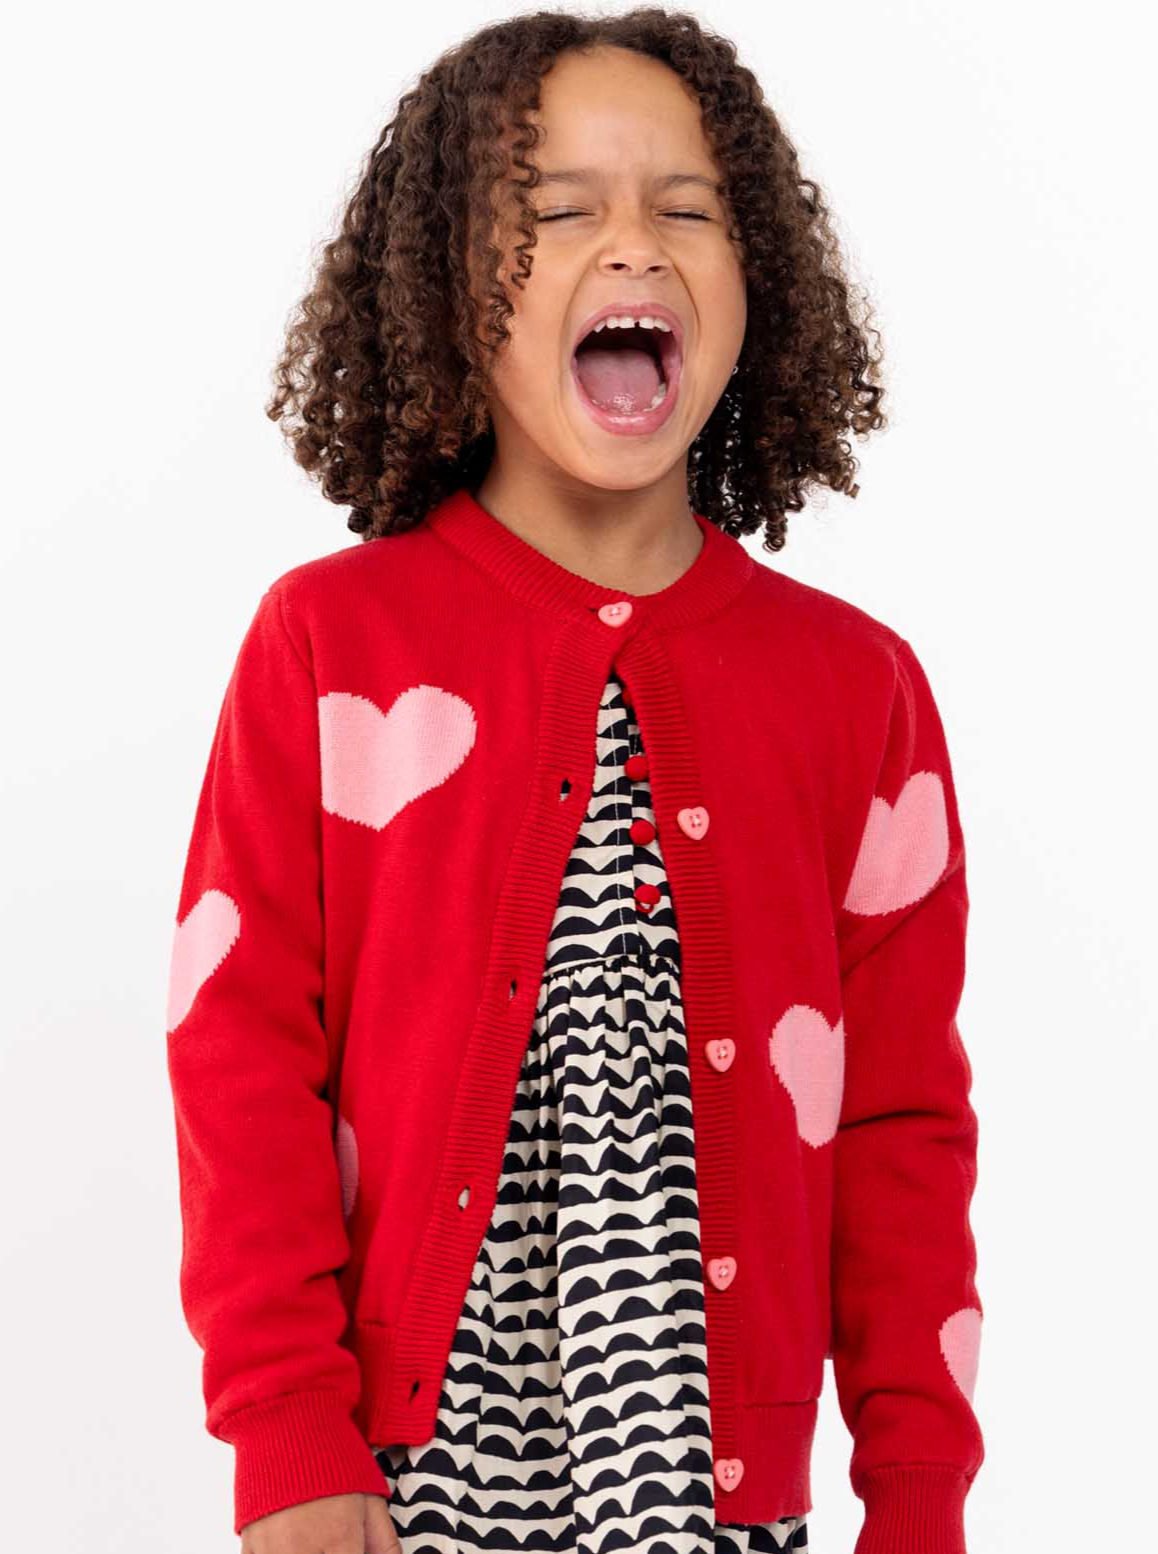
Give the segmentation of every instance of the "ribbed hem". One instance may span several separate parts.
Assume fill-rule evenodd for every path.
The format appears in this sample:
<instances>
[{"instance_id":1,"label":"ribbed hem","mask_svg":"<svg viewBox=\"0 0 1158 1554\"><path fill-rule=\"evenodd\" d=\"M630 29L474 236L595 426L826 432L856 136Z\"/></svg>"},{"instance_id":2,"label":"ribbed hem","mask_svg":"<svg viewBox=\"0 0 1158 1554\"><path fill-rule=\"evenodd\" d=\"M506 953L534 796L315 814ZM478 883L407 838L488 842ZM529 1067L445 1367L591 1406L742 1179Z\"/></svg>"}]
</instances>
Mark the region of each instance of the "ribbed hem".
<instances>
[{"instance_id":1,"label":"ribbed hem","mask_svg":"<svg viewBox=\"0 0 1158 1554\"><path fill-rule=\"evenodd\" d=\"M235 1447L235 1533L257 1519L290 1506L326 1496L347 1493L377 1494L389 1499L389 1485L368 1444L354 1424L343 1398L332 1390L322 1390L291 1395L241 1409L213 1433Z\"/></svg>"},{"instance_id":2,"label":"ribbed hem","mask_svg":"<svg viewBox=\"0 0 1158 1554\"><path fill-rule=\"evenodd\" d=\"M913 1464L882 1467L865 1471L854 1486L865 1506L865 1519L853 1554L966 1554L964 1504L969 1485L963 1471L949 1464Z\"/></svg>"}]
</instances>

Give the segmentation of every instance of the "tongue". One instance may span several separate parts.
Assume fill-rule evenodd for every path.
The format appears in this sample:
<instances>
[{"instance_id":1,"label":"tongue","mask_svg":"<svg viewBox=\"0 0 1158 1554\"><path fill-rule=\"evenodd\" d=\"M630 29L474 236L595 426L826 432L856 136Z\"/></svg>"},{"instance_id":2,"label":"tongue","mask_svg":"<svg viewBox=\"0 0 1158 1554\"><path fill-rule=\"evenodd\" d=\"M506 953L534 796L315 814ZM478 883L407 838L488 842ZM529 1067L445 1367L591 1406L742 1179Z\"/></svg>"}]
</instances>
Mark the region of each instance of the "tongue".
<instances>
[{"instance_id":1,"label":"tongue","mask_svg":"<svg viewBox=\"0 0 1158 1554\"><path fill-rule=\"evenodd\" d=\"M577 373L585 392L600 407L618 414L633 414L647 409L662 385L657 361L647 349L625 346L610 347L591 346L580 348L577 358Z\"/></svg>"}]
</instances>

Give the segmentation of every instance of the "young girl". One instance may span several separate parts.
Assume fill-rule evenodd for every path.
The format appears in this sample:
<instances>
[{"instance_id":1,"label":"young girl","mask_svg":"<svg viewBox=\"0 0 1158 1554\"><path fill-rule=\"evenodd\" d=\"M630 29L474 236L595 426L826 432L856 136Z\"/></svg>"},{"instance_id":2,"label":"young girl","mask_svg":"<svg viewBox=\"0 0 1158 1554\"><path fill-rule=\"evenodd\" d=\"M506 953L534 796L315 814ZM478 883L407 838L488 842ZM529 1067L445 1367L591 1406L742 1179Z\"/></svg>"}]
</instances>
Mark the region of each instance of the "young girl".
<instances>
[{"instance_id":1,"label":"young girl","mask_svg":"<svg viewBox=\"0 0 1158 1554\"><path fill-rule=\"evenodd\" d=\"M956 1026L967 910L963 842L944 734L927 680L908 641L860 609L758 562L737 537L762 531L772 553L813 482L855 494L846 436L883 425L875 369L818 193L733 47L686 16L650 8L612 19L542 12L484 28L425 72L380 138L288 341L271 410L362 540L284 572L261 597L226 690L199 801L177 910L167 1023L185 1231L181 1299L203 1356L208 1430L236 1448L235 1525L247 1554L539 1549L774 1550L806 1548L810 1453L826 1358L853 1438L851 1481L866 1510L857 1554L962 1554L965 1496L984 1454L972 1403L981 1316L969 1215L977 1151L969 1064Z\"/></svg>"}]
</instances>

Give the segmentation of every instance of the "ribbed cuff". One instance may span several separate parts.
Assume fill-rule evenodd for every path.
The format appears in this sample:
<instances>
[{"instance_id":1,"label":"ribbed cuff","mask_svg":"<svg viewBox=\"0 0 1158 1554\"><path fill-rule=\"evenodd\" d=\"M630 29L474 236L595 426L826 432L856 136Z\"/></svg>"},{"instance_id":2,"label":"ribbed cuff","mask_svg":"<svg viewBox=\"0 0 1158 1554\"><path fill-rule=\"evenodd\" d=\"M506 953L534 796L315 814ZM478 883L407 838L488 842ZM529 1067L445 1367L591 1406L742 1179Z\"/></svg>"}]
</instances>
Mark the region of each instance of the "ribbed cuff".
<instances>
[{"instance_id":1,"label":"ribbed cuff","mask_svg":"<svg viewBox=\"0 0 1158 1554\"><path fill-rule=\"evenodd\" d=\"M865 1471L854 1486L865 1507L865 1519L853 1554L965 1554L964 1502L969 1486L964 1471L947 1464L917 1464L881 1467Z\"/></svg>"},{"instance_id":2,"label":"ribbed cuff","mask_svg":"<svg viewBox=\"0 0 1158 1554\"><path fill-rule=\"evenodd\" d=\"M326 1496L348 1493L376 1494L389 1499L389 1484L366 1440L355 1425L342 1397L332 1390L320 1390L286 1396L244 1408L226 1420L214 1433L235 1447L235 1532L261 1517L290 1506Z\"/></svg>"}]
</instances>

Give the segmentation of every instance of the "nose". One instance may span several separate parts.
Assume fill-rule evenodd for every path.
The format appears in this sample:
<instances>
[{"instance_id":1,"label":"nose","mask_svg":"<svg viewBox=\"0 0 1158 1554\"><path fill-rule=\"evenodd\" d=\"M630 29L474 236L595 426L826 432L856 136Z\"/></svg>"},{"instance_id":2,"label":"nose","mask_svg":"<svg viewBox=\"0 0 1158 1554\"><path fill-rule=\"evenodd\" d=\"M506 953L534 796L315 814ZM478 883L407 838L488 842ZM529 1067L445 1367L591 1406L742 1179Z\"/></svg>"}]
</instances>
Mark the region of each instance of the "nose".
<instances>
[{"instance_id":1,"label":"nose","mask_svg":"<svg viewBox=\"0 0 1158 1554\"><path fill-rule=\"evenodd\" d=\"M658 234L648 223L633 216L626 216L616 224L614 233L608 236L602 247L598 261L601 269L613 274L632 273L663 273L671 267Z\"/></svg>"},{"instance_id":2,"label":"nose","mask_svg":"<svg viewBox=\"0 0 1158 1554\"><path fill-rule=\"evenodd\" d=\"M601 257L597 264L610 275L663 275L672 268L664 256L649 249L628 249L621 243Z\"/></svg>"},{"instance_id":3,"label":"nose","mask_svg":"<svg viewBox=\"0 0 1158 1554\"><path fill-rule=\"evenodd\" d=\"M600 267L610 273L618 274L625 273L665 273L670 267L666 259L641 257L623 254L622 249L616 251L618 257L609 256L600 260Z\"/></svg>"}]
</instances>

